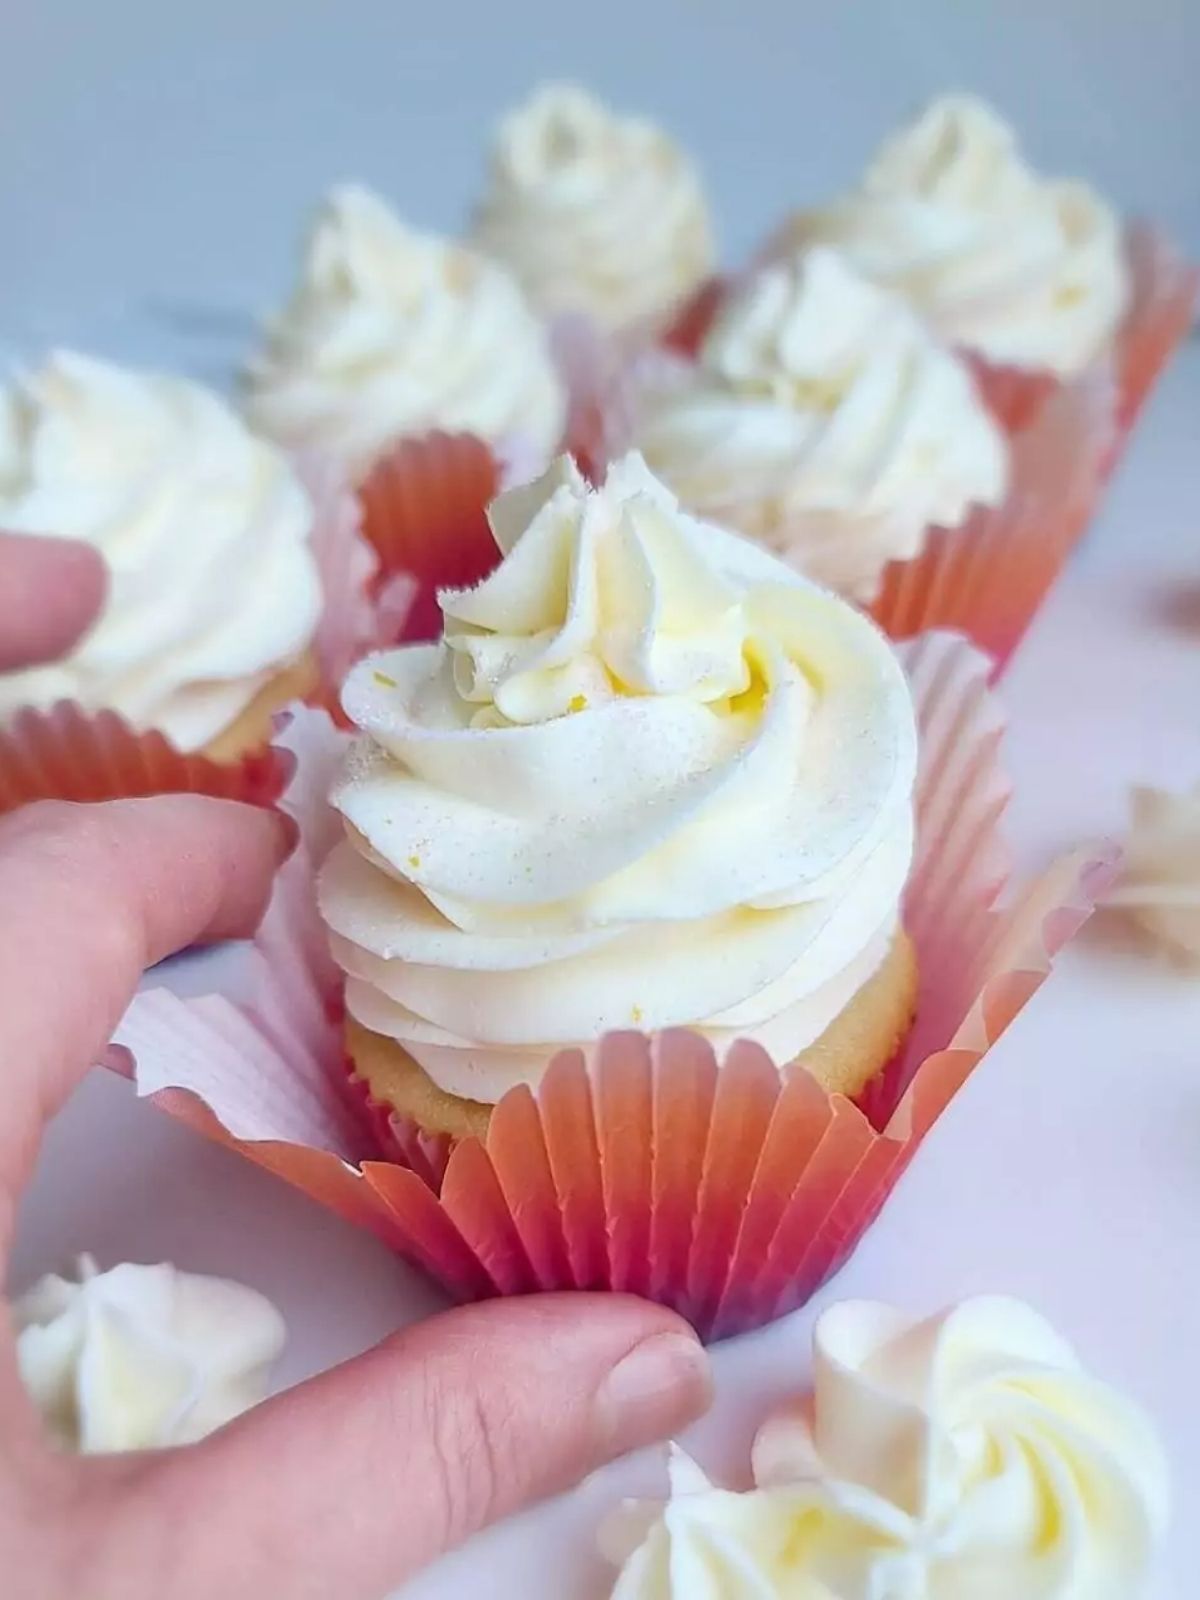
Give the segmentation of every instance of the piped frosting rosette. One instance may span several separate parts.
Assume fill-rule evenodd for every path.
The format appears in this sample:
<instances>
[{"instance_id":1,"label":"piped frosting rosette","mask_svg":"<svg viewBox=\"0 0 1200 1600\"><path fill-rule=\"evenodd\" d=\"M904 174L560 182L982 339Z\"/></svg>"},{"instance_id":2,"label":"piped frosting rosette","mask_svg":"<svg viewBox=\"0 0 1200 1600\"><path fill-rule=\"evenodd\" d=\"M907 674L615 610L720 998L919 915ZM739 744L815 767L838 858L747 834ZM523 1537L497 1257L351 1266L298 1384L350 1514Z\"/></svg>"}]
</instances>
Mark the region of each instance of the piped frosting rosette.
<instances>
[{"instance_id":1,"label":"piped frosting rosette","mask_svg":"<svg viewBox=\"0 0 1200 1600\"><path fill-rule=\"evenodd\" d=\"M614 1027L695 1027L722 1051L738 1038L756 1039L783 1065L804 1052L880 967L897 933L899 899L911 859L915 735L907 686L887 642L862 618L752 546L685 515L635 455L612 467L602 488L590 492L565 457L544 479L497 501L491 519L506 560L478 589L442 595L443 645L370 657L349 678L343 704L362 734L333 797L350 834L326 867L321 898L347 978L347 1008L366 1029L396 1040L444 1092L492 1105L515 1083L535 1084L559 1047L589 1046Z\"/></svg>"}]
</instances>

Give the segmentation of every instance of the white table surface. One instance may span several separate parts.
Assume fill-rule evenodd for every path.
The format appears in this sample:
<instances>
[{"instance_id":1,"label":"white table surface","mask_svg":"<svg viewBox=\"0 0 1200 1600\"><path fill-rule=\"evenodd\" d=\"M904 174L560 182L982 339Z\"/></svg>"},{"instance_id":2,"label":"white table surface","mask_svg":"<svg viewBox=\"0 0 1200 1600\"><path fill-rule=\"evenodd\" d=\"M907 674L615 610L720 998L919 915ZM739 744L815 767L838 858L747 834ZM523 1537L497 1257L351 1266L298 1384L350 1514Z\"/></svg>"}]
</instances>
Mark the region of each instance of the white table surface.
<instances>
[{"instance_id":1,"label":"white table surface","mask_svg":"<svg viewBox=\"0 0 1200 1600\"><path fill-rule=\"evenodd\" d=\"M1109 0L1069 0L1047 9L934 4L848 8L809 35L805 8L767 7L761 27L741 30L718 0L665 0L633 51L628 28L648 9L622 0L576 20L572 44L545 30L563 11L531 0L504 9L448 3L414 32L413 8L358 0L152 5L146 0L44 0L6 15L0 62L0 213L7 219L0 282L0 350L66 338L147 359L198 358L177 320L142 316L146 304L246 308L278 288L297 212L326 181L359 173L385 185L425 220L450 226L471 189L482 129L497 107L547 70L580 72L628 101L668 113L707 163L733 246L745 246L778 198L781 179L758 161L760 148L803 148L805 180L844 172L908 102L950 81L971 81L1005 102L1065 166L1086 168L1124 200L1156 211L1200 249L1193 69L1200 53L1200 11L1174 0L1129 9ZM1166 1430L1180 1510L1152 1600L1186 1600L1200 1560L1200 1406L1200 983L1134 953L1110 918L1083 938L952 1107L857 1254L821 1299L875 1295L923 1311L983 1289L1024 1295L1076 1340L1095 1370L1135 1393ZM1027 870L1085 836L1120 830L1129 781L1184 785L1200 778L1200 347L1192 346L1163 384L1092 534L1035 627L1005 685L1012 723L1007 760L1018 786L1010 833ZM256 1284L282 1306L292 1331L278 1383L290 1384L438 1307L438 1295L376 1244L268 1177L135 1102L127 1084L94 1074L51 1128L20 1222L11 1279L15 1288L87 1248L103 1261L168 1259ZM405 1589L406 1600L543 1595L551 1571L558 1600L586 1600L604 1589L589 1553L596 1516L620 1494L652 1485L656 1463L645 1457L610 1470L575 1494L479 1540ZM717 1351L718 1406L686 1442L711 1469L744 1476L747 1442L767 1403L804 1381L813 1308ZM713 115L728 68L739 86ZM668 70L688 39L688 73Z\"/></svg>"}]
</instances>

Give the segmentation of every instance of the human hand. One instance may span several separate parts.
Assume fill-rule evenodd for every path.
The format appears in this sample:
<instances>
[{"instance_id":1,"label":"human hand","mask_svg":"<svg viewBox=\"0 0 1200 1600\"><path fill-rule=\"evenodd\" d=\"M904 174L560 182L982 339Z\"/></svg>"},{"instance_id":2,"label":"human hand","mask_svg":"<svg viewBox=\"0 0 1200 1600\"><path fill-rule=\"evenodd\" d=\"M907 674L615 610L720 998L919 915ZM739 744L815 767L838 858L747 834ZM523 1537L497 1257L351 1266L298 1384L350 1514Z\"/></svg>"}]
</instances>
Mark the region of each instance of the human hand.
<instances>
[{"instance_id":1,"label":"human hand","mask_svg":"<svg viewBox=\"0 0 1200 1600\"><path fill-rule=\"evenodd\" d=\"M455 1311L394 1336L366 1354L265 1403L201 1443L172 1451L80 1458L54 1453L20 1381L10 1319L0 1307L0 1550L11 1600L325 1600L370 1600L482 1526L569 1485L610 1458L678 1431L707 1406L708 1364L688 1328L669 1312L621 1297L577 1295L506 1301ZM4 1110L0 1120L0 1260L7 1259L19 1195L32 1170L42 1129L107 1042L145 967L198 939L248 934L264 908L272 874L289 847L284 822L270 813L187 794L91 806L33 805L0 820L0 1031Z\"/></svg>"},{"instance_id":2,"label":"human hand","mask_svg":"<svg viewBox=\"0 0 1200 1600\"><path fill-rule=\"evenodd\" d=\"M78 541L0 533L0 671L11 671L56 660L70 649L94 619L102 604L107 579L101 556L92 546Z\"/></svg>"}]
</instances>

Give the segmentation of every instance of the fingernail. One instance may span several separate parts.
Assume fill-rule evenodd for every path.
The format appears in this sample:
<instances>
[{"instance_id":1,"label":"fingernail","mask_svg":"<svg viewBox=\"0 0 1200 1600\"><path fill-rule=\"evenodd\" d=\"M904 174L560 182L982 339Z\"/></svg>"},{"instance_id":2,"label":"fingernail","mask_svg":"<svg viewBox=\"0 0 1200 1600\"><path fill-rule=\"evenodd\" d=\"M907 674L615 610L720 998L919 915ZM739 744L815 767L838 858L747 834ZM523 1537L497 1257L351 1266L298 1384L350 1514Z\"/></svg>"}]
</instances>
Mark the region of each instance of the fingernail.
<instances>
[{"instance_id":1,"label":"fingernail","mask_svg":"<svg viewBox=\"0 0 1200 1600\"><path fill-rule=\"evenodd\" d=\"M648 1338L624 1356L603 1381L596 1398L597 1419L605 1448L625 1451L662 1440L691 1423L708 1409L713 1395L709 1360L698 1340L683 1333L664 1333Z\"/></svg>"},{"instance_id":2,"label":"fingernail","mask_svg":"<svg viewBox=\"0 0 1200 1600\"><path fill-rule=\"evenodd\" d=\"M283 865L295 851L300 839L300 829L295 819L286 813L276 811L272 813L276 824L278 836L277 852L279 865Z\"/></svg>"}]
</instances>

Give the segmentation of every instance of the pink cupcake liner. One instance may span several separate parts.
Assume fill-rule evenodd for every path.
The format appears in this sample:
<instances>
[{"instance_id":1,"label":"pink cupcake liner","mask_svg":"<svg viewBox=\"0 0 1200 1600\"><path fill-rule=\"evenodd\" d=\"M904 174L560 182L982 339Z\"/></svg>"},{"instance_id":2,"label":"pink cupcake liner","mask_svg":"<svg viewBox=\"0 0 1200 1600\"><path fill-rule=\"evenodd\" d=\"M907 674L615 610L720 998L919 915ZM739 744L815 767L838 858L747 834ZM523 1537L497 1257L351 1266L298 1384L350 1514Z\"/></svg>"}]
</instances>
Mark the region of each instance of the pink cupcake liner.
<instances>
[{"instance_id":1,"label":"pink cupcake liner","mask_svg":"<svg viewBox=\"0 0 1200 1600\"><path fill-rule=\"evenodd\" d=\"M995 659L999 670L1007 663L1088 525L1112 457L1115 420L1113 385L1109 375L1097 374L1087 381L1061 387L1043 406L1036 422L1012 439L1010 490L999 508L976 507L959 528L930 530L921 554L913 560L889 563L869 612L890 637L902 640L933 629L960 630Z\"/></svg>"},{"instance_id":2,"label":"pink cupcake liner","mask_svg":"<svg viewBox=\"0 0 1200 1600\"><path fill-rule=\"evenodd\" d=\"M706 1041L685 1031L610 1034L587 1053L563 1051L536 1090L515 1089L495 1107L485 1141L437 1139L373 1107L366 1119L347 1103L338 986L315 905L312 878L337 826L317 804L345 741L317 714L298 716L284 739L299 765L288 804L302 823L302 846L284 869L258 941L256 998L246 1007L216 996L186 1002L162 990L139 995L118 1030L114 1060L165 1107L374 1233L462 1300L570 1287L632 1291L676 1307L710 1338L762 1324L803 1303L848 1257L947 1104L1049 973L1054 954L1082 922L1115 868L1112 851L1082 851L1060 861L1002 910L997 906L1008 872L998 826L1008 790L996 760L1002 723L986 686L988 663L959 638L937 634L903 646L921 729L917 851L904 916L920 955L921 989L916 1025L898 1058L857 1103L826 1093L804 1072L784 1079L759 1047L740 1043L719 1065Z\"/></svg>"}]
</instances>

